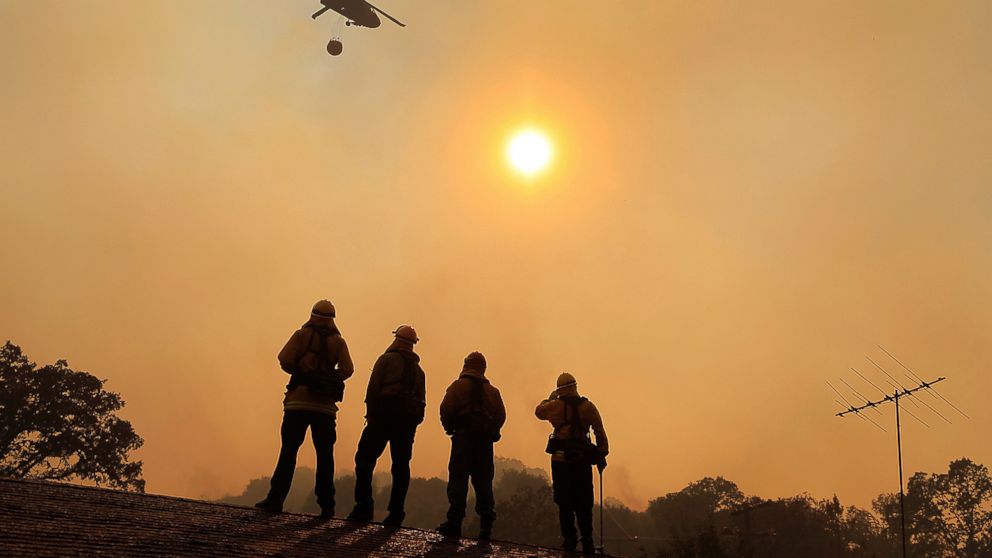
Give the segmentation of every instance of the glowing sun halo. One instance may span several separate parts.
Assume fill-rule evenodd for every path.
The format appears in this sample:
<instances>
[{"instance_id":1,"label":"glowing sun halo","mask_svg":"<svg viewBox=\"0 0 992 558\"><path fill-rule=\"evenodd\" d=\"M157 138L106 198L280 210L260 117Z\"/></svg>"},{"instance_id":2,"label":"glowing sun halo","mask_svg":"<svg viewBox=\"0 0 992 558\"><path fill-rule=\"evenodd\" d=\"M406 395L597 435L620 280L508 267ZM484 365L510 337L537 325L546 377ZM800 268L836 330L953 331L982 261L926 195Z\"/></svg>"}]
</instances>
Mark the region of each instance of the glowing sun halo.
<instances>
[{"instance_id":1,"label":"glowing sun halo","mask_svg":"<svg viewBox=\"0 0 992 558\"><path fill-rule=\"evenodd\" d=\"M531 177L541 172L550 164L553 153L551 143L544 134L536 130L526 130L518 133L512 137L507 147L507 158L510 165L524 176Z\"/></svg>"}]
</instances>

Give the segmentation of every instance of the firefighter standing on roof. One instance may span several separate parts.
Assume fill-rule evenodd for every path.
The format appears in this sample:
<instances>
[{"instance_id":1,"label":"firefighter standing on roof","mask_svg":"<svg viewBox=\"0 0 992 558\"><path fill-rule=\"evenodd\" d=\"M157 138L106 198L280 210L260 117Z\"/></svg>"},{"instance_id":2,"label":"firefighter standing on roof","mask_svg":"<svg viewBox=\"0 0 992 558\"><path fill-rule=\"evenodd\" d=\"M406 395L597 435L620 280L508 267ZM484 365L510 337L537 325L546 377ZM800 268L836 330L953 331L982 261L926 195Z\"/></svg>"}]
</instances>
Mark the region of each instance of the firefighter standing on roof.
<instances>
[{"instance_id":1,"label":"firefighter standing on roof","mask_svg":"<svg viewBox=\"0 0 992 558\"><path fill-rule=\"evenodd\" d=\"M292 335L277 357L281 367L290 377L283 403L284 413L281 428L281 448L267 497L254 505L259 509L280 513L290 488L296 466L297 454L309 428L316 453L316 469L315 492L322 517L328 518L334 515L335 502L333 448L336 438L335 422L338 405L343 398L344 382L353 374L353 365L347 345L333 321L336 315L333 303L322 299L313 306L309 320Z\"/></svg>"},{"instance_id":2,"label":"firefighter standing on roof","mask_svg":"<svg viewBox=\"0 0 992 558\"><path fill-rule=\"evenodd\" d=\"M452 440L447 491L449 506L446 521L436 529L447 536L460 536L467 501L468 485L470 478L476 495L476 511L480 517L480 539L490 539L493 523L496 517L493 490L494 466L493 444L500 439L500 431L506 418L504 405L499 392L485 376L487 365L485 357L480 352L473 352L467 356L458 379L449 386L440 407L440 416L443 427Z\"/></svg>"},{"instance_id":3,"label":"firefighter standing on roof","mask_svg":"<svg viewBox=\"0 0 992 558\"><path fill-rule=\"evenodd\" d=\"M606 465L606 456L609 451L607 436L598 410L592 402L578 394L576 379L570 373L562 373L557 380L557 388L549 397L538 405L535 412L537 418L549 421L555 429L545 450L552 455L552 480L554 501L559 506L559 517L564 549L570 551L576 550L580 534L583 553L595 553L592 522L594 496L592 466L596 464L601 474ZM595 435L595 446L588 437L590 428Z\"/></svg>"},{"instance_id":4,"label":"firefighter standing on roof","mask_svg":"<svg viewBox=\"0 0 992 558\"><path fill-rule=\"evenodd\" d=\"M373 519L374 506L372 481L375 465L388 443L390 448L392 484L387 516L382 523L389 526L400 526L405 518L405 500L410 482L410 464L416 428L424 420L425 400L425 374L419 364L420 358L414 351L414 346L419 340L413 327L403 324L393 332L395 339L375 363L369 381L366 398L367 424L362 433L355 458L356 467L355 506L348 519L369 521Z\"/></svg>"}]
</instances>

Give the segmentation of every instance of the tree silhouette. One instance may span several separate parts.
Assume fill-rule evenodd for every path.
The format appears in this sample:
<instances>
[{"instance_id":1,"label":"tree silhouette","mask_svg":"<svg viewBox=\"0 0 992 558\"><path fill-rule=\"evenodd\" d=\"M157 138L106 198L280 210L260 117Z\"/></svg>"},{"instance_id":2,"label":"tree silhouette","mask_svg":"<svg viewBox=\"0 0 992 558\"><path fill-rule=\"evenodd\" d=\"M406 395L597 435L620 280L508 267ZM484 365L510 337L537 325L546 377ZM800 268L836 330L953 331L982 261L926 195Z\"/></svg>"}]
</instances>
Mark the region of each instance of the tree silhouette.
<instances>
[{"instance_id":1,"label":"tree silhouette","mask_svg":"<svg viewBox=\"0 0 992 558\"><path fill-rule=\"evenodd\" d=\"M878 537L879 525L876 519L867 512L852 506L845 508L836 496L830 499L817 500L806 494L770 501L752 512L751 552L748 556L827 558L886 556L892 555L887 546Z\"/></svg>"},{"instance_id":2,"label":"tree silhouette","mask_svg":"<svg viewBox=\"0 0 992 558\"><path fill-rule=\"evenodd\" d=\"M29 361L19 347L7 341L0 351L0 476L56 480L78 479L119 488L143 491L142 462L128 460L128 454L142 445L143 441L134 431L130 423L113 414L125 405L119 394L105 391L101 380L86 372L72 370L64 360L40 367Z\"/></svg>"},{"instance_id":3,"label":"tree silhouette","mask_svg":"<svg viewBox=\"0 0 992 558\"><path fill-rule=\"evenodd\" d=\"M912 556L968 558L992 557L992 480L987 467L963 458L950 462L947 473L916 473L909 479L906 500L907 528L910 535L910 552ZM891 532L897 533L899 526L898 496L885 494L876 499L874 507L888 525Z\"/></svg>"},{"instance_id":4,"label":"tree silhouette","mask_svg":"<svg viewBox=\"0 0 992 558\"><path fill-rule=\"evenodd\" d=\"M745 502L745 497L736 484L721 477L713 478L707 477L690 484L679 492L671 493L653 500L649 504L647 512L654 520L659 530L669 538L668 547L659 555L683 558L716 558L731 555L731 543L720 535L730 527L729 511Z\"/></svg>"},{"instance_id":5,"label":"tree silhouette","mask_svg":"<svg viewBox=\"0 0 992 558\"><path fill-rule=\"evenodd\" d=\"M558 508L554 503L551 489L546 476L535 476L526 469L505 471L496 487L498 491L496 510L498 517L493 533L501 538L524 541L547 546L557 546L561 544L558 519Z\"/></svg>"}]
</instances>

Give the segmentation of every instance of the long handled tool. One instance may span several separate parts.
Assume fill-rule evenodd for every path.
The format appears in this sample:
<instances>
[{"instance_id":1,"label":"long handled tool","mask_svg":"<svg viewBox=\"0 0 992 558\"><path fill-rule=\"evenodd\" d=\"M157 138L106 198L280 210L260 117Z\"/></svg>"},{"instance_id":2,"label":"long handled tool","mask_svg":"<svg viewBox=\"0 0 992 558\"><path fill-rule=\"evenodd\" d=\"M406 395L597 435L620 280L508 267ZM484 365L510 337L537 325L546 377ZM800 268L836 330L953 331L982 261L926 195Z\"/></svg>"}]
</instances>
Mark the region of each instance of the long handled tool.
<instances>
[{"instance_id":1,"label":"long handled tool","mask_svg":"<svg viewBox=\"0 0 992 558\"><path fill-rule=\"evenodd\" d=\"M600 554L605 554L605 544L604 521L604 508L603 485L603 469L597 467L599 474L599 481L600 511L600 545L598 550Z\"/></svg>"}]
</instances>

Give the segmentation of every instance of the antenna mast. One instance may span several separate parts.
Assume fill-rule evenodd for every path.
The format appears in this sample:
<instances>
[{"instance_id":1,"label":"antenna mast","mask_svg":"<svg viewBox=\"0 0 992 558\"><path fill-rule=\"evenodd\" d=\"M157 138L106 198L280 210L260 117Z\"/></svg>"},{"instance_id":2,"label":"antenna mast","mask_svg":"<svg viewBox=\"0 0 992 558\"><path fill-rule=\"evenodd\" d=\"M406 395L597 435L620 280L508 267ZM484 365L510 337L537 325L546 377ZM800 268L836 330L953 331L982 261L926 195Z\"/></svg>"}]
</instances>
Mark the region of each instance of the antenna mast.
<instances>
[{"instance_id":1,"label":"antenna mast","mask_svg":"<svg viewBox=\"0 0 992 558\"><path fill-rule=\"evenodd\" d=\"M899 493L901 528L902 557L907 558L907 542L905 508L905 499L901 435L901 411L905 411L926 427L930 426L910 411L900 406L900 399L906 399L920 407L912 397L919 391L928 391L936 399L942 400L966 418L970 417L937 392L933 386L947 378L941 376L929 382L925 381L882 347L878 347L908 372L907 376L916 384L910 388L904 385L868 356L867 358L870 363L888 377L887 383L891 386L892 392L886 392L856 369L851 368L856 374L881 393L882 398L875 400L869 400L843 379L840 380L853 392L852 399L865 401L861 404L855 405L829 382L828 384L844 403L837 402L846 409L835 414L840 417L854 414L885 431L881 426L861 412L869 409L879 412L878 407L891 402L895 404L896 433L900 489ZM928 409L947 422L952 422L932 406L921 400L920 402Z\"/></svg>"}]
</instances>

